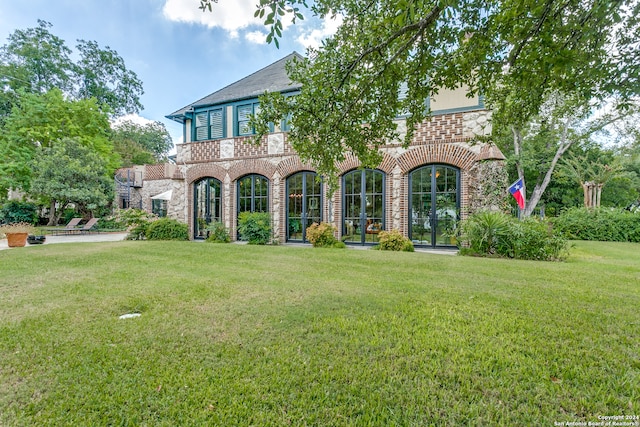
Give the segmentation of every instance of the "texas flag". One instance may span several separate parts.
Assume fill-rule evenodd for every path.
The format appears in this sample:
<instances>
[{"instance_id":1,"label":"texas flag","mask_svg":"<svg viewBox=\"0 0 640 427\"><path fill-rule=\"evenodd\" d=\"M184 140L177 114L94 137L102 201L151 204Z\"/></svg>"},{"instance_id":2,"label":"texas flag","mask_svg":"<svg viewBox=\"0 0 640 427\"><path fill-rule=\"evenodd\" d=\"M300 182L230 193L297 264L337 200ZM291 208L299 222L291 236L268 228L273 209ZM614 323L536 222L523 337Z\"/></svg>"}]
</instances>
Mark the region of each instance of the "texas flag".
<instances>
[{"instance_id":1,"label":"texas flag","mask_svg":"<svg viewBox=\"0 0 640 427\"><path fill-rule=\"evenodd\" d=\"M523 181L522 179L519 179L509 187L509 191L513 196L516 200L520 209L524 209L525 205L525 197Z\"/></svg>"}]
</instances>

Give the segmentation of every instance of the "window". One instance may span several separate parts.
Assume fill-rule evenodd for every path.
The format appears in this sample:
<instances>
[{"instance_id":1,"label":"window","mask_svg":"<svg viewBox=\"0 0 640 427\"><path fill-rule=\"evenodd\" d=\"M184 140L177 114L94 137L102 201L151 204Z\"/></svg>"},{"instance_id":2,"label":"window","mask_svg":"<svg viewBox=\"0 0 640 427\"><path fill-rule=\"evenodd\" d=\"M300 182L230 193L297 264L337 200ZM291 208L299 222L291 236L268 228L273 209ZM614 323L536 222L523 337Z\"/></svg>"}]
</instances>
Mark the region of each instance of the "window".
<instances>
[{"instance_id":1,"label":"window","mask_svg":"<svg viewBox=\"0 0 640 427\"><path fill-rule=\"evenodd\" d=\"M237 121L236 125L237 135L240 136L247 135L251 135L255 133L255 129L251 126L250 126L249 122L251 115L257 115L259 112L259 103L251 103L237 106L236 109Z\"/></svg>"},{"instance_id":2,"label":"window","mask_svg":"<svg viewBox=\"0 0 640 427\"><path fill-rule=\"evenodd\" d=\"M211 110L198 113L195 116L195 133L197 141L220 138L224 137L224 112L223 108L217 108Z\"/></svg>"},{"instance_id":3,"label":"window","mask_svg":"<svg viewBox=\"0 0 640 427\"><path fill-rule=\"evenodd\" d=\"M152 213L158 216L159 217L166 217L167 213L167 200L160 200L152 199Z\"/></svg>"}]
</instances>

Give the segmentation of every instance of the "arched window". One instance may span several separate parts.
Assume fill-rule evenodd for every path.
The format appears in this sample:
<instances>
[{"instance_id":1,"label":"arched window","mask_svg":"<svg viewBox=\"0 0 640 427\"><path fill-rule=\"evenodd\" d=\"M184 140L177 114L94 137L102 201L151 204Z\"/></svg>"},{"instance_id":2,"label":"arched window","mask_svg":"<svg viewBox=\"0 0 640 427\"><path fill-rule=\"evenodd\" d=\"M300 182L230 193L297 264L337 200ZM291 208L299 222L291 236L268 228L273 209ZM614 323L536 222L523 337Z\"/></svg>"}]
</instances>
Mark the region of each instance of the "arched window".
<instances>
[{"instance_id":1,"label":"arched window","mask_svg":"<svg viewBox=\"0 0 640 427\"><path fill-rule=\"evenodd\" d=\"M385 175L381 171L369 169L351 171L344 175L342 180L343 196L343 214L342 235L345 242L365 244L366 243L374 243L378 241L378 233L385 229L385 196L384 192L385 184Z\"/></svg>"},{"instance_id":2,"label":"arched window","mask_svg":"<svg viewBox=\"0 0 640 427\"><path fill-rule=\"evenodd\" d=\"M444 165L427 165L412 171L409 176L409 236L415 245L430 246L451 246L456 243L452 236L459 218L460 204L460 174L459 169Z\"/></svg>"},{"instance_id":3,"label":"arched window","mask_svg":"<svg viewBox=\"0 0 640 427\"><path fill-rule=\"evenodd\" d=\"M199 239L203 239L207 237L206 227L213 221L221 221L221 185L220 181L214 178L204 178L194 183L194 238Z\"/></svg>"},{"instance_id":4,"label":"arched window","mask_svg":"<svg viewBox=\"0 0 640 427\"><path fill-rule=\"evenodd\" d=\"M268 192L269 182L267 178L263 176L254 174L241 177L237 182L237 187L238 201L237 210L238 214L245 211L254 212L269 212L269 198Z\"/></svg>"},{"instance_id":5,"label":"arched window","mask_svg":"<svg viewBox=\"0 0 640 427\"><path fill-rule=\"evenodd\" d=\"M287 240L302 241L306 241L306 228L313 223L320 223L322 220L322 184L320 179L315 172L300 172L290 176L287 180Z\"/></svg>"}]
</instances>

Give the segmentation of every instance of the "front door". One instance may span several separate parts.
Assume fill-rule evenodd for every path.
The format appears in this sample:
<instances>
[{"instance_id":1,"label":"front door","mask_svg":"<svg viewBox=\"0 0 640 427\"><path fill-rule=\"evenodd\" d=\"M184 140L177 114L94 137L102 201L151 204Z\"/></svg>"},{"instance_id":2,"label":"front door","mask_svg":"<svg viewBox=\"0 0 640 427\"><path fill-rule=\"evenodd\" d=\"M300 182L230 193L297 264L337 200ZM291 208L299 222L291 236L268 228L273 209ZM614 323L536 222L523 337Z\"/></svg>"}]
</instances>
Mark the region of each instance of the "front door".
<instances>
[{"instance_id":1,"label":"front door","mask_svg":"<svg viewBox=\"0 0 640 427\"><path fill-rule=\"evenodd\" d=\"M306 242L306 230L312 223L320 223L322 220L322 186L321 181L315 172L301 172L287 178L287 240Z\"/></svg>"}]
</instances>

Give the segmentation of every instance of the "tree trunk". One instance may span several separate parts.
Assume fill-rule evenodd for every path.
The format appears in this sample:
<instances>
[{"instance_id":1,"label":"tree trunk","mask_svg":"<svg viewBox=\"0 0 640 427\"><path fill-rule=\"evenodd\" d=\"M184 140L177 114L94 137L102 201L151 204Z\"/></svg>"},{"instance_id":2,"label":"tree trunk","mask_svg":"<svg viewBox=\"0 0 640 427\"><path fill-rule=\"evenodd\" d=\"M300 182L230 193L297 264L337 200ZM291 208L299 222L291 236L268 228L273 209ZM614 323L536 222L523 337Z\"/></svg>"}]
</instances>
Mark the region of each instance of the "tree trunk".
<instances>
[{"instance_id":1,"label":"tree trunk","mask_svg":"<svg viewBox=\"0 0 640 427\"><path fill-rule=\"evenodd\" d=\"M588 208L589 206L589 183L587 182L581 182L581 184L583 191L583 203L585 208Z\"/></svg>"},{"instance_id":2,"label":"tree trunk","mask_svg":"<svg viewBox=\"0 0 640 427\"><path fill-rule=\"evenodd\" d=\"M570 148L573 143L568 137L569 123L568 121L563 124L562 136L555 154L548 169L545 174L541 182L537 183L529 199L525 204L525 208L522 214L523 218L526 218L530 216L539 202L551 179L553 173L558 162L564 153ZM524 172L521 176L519 171L519 177L523 179L524 183Z\"/></svg>"},{"instance_id":3,"label":"tree trunk","mask_svg":"<svg viewBox=\"0 0 640 427\"><path fill-rule=\"evenodd\" d=\"M57 200L53 199L51 201L49 213L49 220L47 224L49 226L53 226L57 225L56 210L56 201Z\"/></svg>"}]
</instances>

